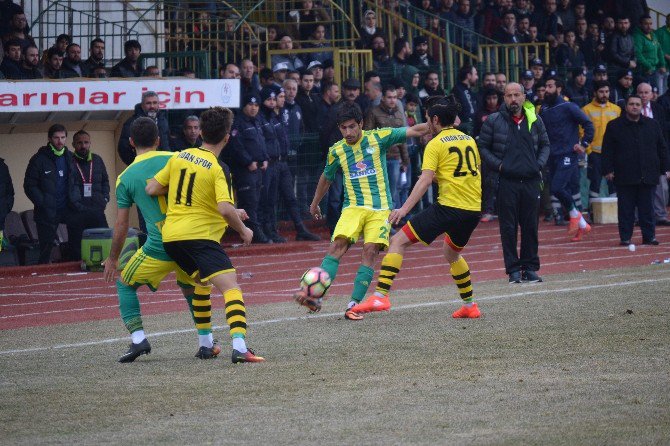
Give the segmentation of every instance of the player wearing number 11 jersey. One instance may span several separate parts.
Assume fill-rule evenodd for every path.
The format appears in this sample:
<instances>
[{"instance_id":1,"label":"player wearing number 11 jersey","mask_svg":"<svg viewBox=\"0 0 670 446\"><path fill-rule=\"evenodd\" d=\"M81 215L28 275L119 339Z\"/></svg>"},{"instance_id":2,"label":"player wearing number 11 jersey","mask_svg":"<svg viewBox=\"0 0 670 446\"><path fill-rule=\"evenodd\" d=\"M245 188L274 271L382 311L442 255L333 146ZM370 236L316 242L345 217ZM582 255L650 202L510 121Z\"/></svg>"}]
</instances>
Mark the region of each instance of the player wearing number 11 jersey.
<instances>
[{"instance_id":1,"label":"player wearing number 11 jersey","mask_svg":"<svg viewBox=\"0 0 670 446\"><path fill-rule=\"evenodd\" d=\"M330 275L331 281L335 279L341 258L362 234L364 240L362 261L355 277L351 300L344 316L351 321L363 318L351 311L352 307L362 301L373 278L373 265L380 250L387 247L390 228L388 218L393 202L390 194L386 160L386 151L393 145L405 142L407 138L423 136L429 132L428 124L421 124L410 127L396 128L386 128L363 131L363 116L358 104L343 103L337 115L337 123L343 138L330 148L325 169L319 180L309 212L317 219L321 218L321 213L318 205L328 190L336 175L343 175L344 195L343 211L333 232L332 241L327 254L320 265ZM297 301L315 311L320 310L306 303L304 291L297 291L294 296Z\"/></svg>"},{"instance_id":2,"label":"player wearing number 11 jersey","mask_svg":"<svg viewBox=\"0 0 670 446\"><path fill-rule=\"evenodd\" d=\"M405 249L416 242L421 242L427 245L444 233L444 254L464 305L452 315L458 318L478 318L480 314L477 304L473 302L473 292L468 263L460 255L480 219L481 193L480 156L473 138L453 128L461 106L450 96L431 106L428 111L429 124L435 136L426 146L421 175L410 195L402 207L391 212L389 220L392 224L400 221L414 207L434 181L438 182L439 193L437 202L410 219L407 223L391 240L389 251L383 258L375 293L362 303L351 308L357 314L391 309L388 295L394 280L400 270Z\"/></svg>"}]
</instances>

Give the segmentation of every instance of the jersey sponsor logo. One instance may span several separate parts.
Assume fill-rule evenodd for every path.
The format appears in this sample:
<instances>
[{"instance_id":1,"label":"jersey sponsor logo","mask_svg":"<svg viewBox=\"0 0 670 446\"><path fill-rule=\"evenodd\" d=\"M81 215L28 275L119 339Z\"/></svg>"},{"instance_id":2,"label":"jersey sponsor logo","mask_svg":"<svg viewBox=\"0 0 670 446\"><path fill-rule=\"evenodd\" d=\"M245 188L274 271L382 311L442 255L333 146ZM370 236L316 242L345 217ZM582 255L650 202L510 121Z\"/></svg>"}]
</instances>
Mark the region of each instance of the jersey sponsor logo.
<instances>
[{"instance_id":1,"label":"jersey sponsor logo","mask_svg":"<svg viewBox=\"0 0 670 446\"><path fill-rule=\"evenodd\" d=\"M354 179L368 176L377 174L377 170L373 166L372 160L361 160L349 166L350 179Z\"/></svg>"}]
</instances>

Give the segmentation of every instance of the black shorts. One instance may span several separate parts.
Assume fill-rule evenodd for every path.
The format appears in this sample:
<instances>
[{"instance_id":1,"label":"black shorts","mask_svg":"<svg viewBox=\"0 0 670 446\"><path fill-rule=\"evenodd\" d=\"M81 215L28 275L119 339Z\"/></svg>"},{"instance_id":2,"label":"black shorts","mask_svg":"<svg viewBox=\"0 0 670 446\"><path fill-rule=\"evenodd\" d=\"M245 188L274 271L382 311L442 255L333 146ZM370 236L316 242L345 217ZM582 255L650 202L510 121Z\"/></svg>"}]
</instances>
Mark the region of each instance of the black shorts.
<instances>
[{"instance_id":1,"label":"black shorts","mask_svg":"<svg viewBox=\"0 0 670 446\"><path fill-rule=\"evenodd\" d=\"M466 245L472 233L477 226L479 222L481 215L480 211L472 211L455 208L435 203L412 218L409 221L402 229L409 239L413 242L419 241L427 245L431 243L441 234L446 233L445 242L455 251L460 252Z\"/></svg>"},{"instance_id":2,"label":"black shorts","mask_svg":"<svg viewBox=\"0 0 670 446\"><path fill-rule=\"evenodd\" d=\"M198 272L200 280L205 281L216 275L229 272L234 272L235 270L229 258L220 244L210 240L185 240L181 241L164 242L163 245L166 252L177 264L183 271L193 278Z\"/></svg>"}]
</instances>

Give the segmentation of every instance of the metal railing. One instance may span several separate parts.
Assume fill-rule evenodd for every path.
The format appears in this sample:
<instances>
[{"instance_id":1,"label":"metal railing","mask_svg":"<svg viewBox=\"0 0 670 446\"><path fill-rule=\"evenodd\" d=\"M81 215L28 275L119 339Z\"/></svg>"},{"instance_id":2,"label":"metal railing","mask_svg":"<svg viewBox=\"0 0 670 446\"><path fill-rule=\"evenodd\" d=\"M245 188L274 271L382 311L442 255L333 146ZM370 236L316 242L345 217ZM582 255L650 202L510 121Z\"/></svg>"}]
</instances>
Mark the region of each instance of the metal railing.
<instances>
[{"instance_id":1,"label":"metal railing","mask_svg":"<svg viewBox=\"0 0 670 446\"><path fill-rule=\"evenodd\" d=\"M273 56L285 55L290 54L300 57L306 54L317 53L332 53L333 65L335 69L334 78L334 82L339 85L345 80L352 77L358 79L362 79L365 72L373 69L372 51L367 50L343 49L332 47L325 48L307 48L292 50L284 50L272 49L267 52L267 57L266 62L267 66L272 66L271 60ZM302 62L308 62L306 59Z\"/></svg>"},{"instance_id":2,"label":"metal railing","mask_svg":"<svg viewBox=\"0 0 670 446\"><path fill-rule=\"evenodd\" d=\"M549 45L546 41L536 43L514 44L481 44L478 48L478 57L480 61L480 69L484 72L504 72L509 82L510 81L518 82L521 72L530 66L530 61L534 58L539 57L543 60L549 60Z\"/></svg>"}]
</instances>

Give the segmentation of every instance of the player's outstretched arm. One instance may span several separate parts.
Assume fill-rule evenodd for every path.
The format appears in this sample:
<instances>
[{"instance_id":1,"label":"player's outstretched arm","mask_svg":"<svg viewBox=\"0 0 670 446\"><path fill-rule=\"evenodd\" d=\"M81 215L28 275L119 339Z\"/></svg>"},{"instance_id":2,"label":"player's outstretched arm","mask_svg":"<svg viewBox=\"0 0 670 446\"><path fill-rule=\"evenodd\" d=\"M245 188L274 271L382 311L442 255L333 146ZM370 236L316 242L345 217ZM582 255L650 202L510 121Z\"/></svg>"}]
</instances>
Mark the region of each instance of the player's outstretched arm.
<instances>
[{"instance_id":1,"label":"player's outstretched arm","mask_svg":"<svg viewBox=\"0 0 670 446\"><path fill-rule=\"evenodd\" d=\"M168 185L164 186L158 182L155 178L151 178L148 182L147 186L145 187L145 191L148 195L153 196L166 195L168 192Z\"/></svg>"},{"instance_id":2,"label":"player's outstretched arm","mask_svg":"<svg viewBox=\"0 0 670 446\"><path fill-rule=\"evenodd\" d=\"M320 207L319 209L319 204L327 192L332 182L326 179L325 175L322 173L320 177L316 188L314 197L310 206L310 213L314 218L318 220L322 217Z\"/></svg>"},{"instance_id":3,"label":"player's outstretched arm","mask_svg":"<svg viewBox=\"0 0 670 446\"><path fill-rule=\"evenodd\" d=\"M129 208L118 208L117 217L113 231L113 234L109 257L102 262L104 269L104 280L109 283L115 278L119 256L126 238L129 226Z\"/></svg>"},{"instance_id":4,"label":"player's outstretched arm","mask_svg":"<svg viewBox=\"0 0 670 446\"><path fill-rule=\"evenodd\" d=\"M430 128L428 123L424 123L420 124L417 124L411 127L407 127L406 136L407 138L420 137L430 133Z\"/></svg>"},{"instance_id":5,"label":"player's outstretched arm","mask_svg":"<svg viewBox=\"0 0 670 446\"><path fill-rule=\"evenodd\" d=\"M240 213L238 211L231 203L223 201L218 203L217 206L219 212L230 226L232 228L241 236L244 245L249 245L253 237L253 231L244 225L240 217Z\"/></svg>"},{"instance_id":6,"label":"player's outstretched arm","mask_svg":"<svg viewBox=\"0 0 670 446\"><path fill-rule=\"evenodd\" d=\"M401 208L392 211L389 217L389 222L392 224L396 224L400 222L418 202L431 185L434 178L435 172L431 170L425 169L422 173L407 199Z\"/></svg>"}]
</instances>

